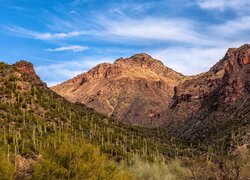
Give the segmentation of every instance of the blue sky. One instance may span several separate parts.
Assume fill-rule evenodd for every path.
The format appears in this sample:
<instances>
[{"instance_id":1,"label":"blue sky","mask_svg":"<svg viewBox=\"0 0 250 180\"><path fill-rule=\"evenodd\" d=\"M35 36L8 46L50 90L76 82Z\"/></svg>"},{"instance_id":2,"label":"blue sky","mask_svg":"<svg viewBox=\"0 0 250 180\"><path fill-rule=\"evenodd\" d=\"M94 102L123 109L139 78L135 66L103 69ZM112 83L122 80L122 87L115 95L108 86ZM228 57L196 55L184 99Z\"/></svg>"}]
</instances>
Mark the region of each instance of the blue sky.
<instances>
[{"instance_id":1,"label":"blue sky","mask_svg":"<svg viewBox=\"0 0 250 180\"><path fill-rule=\"evenodd\" d=\"M250 41L250 0L244 0L132 0L37 0L0 0L0 59L11 64L23 58L33 63L39 76L49 85L53 85L73 77L91 68L100 62L111 62L120 57L129 57L134 54L144 52L164 62L164 64L186 75L191 75L206 71L223 56L229 47L237 47Z\"/></svg>"}]
</instances>

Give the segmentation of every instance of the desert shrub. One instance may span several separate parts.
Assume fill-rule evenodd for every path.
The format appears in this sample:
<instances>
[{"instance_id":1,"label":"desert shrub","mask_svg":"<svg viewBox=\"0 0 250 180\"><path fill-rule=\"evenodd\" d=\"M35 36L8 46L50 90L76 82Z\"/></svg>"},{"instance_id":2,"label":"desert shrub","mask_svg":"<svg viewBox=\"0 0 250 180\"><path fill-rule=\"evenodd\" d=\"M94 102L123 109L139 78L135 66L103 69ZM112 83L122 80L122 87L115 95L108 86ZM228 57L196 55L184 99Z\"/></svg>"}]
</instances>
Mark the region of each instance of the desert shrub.
<instances>
[{"instance_id":1,"label":"desert shrub","mask_svg":"<svg viewBox=\"0 0 250 180\"><path fill-rule=\"evenodd\" d=\"M174 160L170 162L167 164L168 170L169 168L170 173L174 175L176 179L185 179L189 177L191 177L191 171L187 168L181 166L181 162L178 160Z\"/></svg>"},{"instance_id":2,"label":"desert shrub","mask_svg":"<svg viewBox=\"0 0 250 180\"><path fill-rule=\"evenodd\" d=\"M100 155L99 149L85 142L80 142L76 144L70 143L69 139L65 138L60 145L56 151L52 148L48 148L47 150L42 153L42 158L34 166L34 170L33 179L95 179L130 179L128 171L121 169L113 162L109 161L104 155Z\"/></svg>"},{"instance_id":3,"label":"desert shrub","mask_svg":"<svg viewBox=\"0 0 250 180\"><path fill-rule=\"evenodd\" d=\"M168 180L183 179L187 179L191 177L191 173L189 169L185 168L180 165L180 161L176 160L172 161L167 164L166 164L162 162L153 162L155 163L143 161L139 158L135 156L132 159L129 163L129 169L132 174L133 178L133 179L140 180Z\"/></svg>"},{"instance_id":4,"label":"desert shrub","mask_svg":"<svg viewBox=\"0 0 250 180\"><path fill-rule=\"evenodd\" d=\"M0 179L3 180L9 180L13 179L15 173L15 169L13 164L9 162L8 161L4 154L7 154L1 151L0 152Z\"/></svg>"}]
</instances>

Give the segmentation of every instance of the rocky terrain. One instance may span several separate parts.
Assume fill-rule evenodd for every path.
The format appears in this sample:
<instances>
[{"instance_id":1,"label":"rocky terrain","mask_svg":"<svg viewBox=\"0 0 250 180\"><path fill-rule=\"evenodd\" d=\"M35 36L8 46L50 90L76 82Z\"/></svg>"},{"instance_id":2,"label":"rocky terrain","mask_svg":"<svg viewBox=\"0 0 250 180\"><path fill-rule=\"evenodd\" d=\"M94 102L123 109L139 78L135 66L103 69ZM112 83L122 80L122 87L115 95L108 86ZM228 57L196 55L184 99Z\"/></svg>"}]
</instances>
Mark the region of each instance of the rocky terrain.
<instances>
[{"instance_id":1,"label":"rocky terrain","mask_svg":"<svg viewBox=\"0 0 250 180\"><path fill-rule=\"evenodd\" d=\"M229 121L231 126L235 125L235 123L244 122L246 123L250 121L250 45L244 45L239 48L232 48L228 50L224 58L222 59L216 64L206 73L196 76L178 85L174 89L174 95L169 107L171 109L166 111L171 117L165 121L167 126L175 130L179 136L186 137L194 139L198 137L201 138L207 138L209 134L213 133L216 134L216 131L221 131L221 128L229 127ZM238 114L240 113L240 117L234 117Z\"/></svg>"},{"instance_id":2,"label":"rocky terrain","mask_svg":"<svg viewBox=\"0 0 250 180\"><path fill-rule=\"evenodd\" d=\"M89 72L81 74L74 78L51 88L56 92L72 102L79 102L84 104L89 107L94 109L99 112L109 116L114 116L128 123L150 126L161 126L166 118L163 115L163 111L168 105L174 93L173 88L186 78L182 75L165 66L159 61L146 54L137 54L133 56L125 59L121 58L115 61L114 64L104 63L97 66L90 70Z\"/></svg>"},{"instance_id":3,"label":"rocky terrain","mask_svg":"<svg viewBox=\"0 0 250 180\"><path fill-rule=\"evenodd\" d=\"M224 57L207 72L194 76L185 76L165 66L159 61L146 54L138 54L128 58L116 60L113 64L105 63L98 65L86 73L81 74L74 78L51 88L53 90L70 101L83 103L99 112L110 116L114 116L125 122L150 127L166 127L172 132L179 137L191 139L201 139L210 136L212 132L219 131L226 123L231 122L230 118L236 116L240 116L240 118L234 118L232 125L239 122L249 121L249 112L250 108L249 104L250 86L250 45L245 44L239 48L230 48ZM240 115L236 113L240 111Z\"/></svg>"}]
</instances>

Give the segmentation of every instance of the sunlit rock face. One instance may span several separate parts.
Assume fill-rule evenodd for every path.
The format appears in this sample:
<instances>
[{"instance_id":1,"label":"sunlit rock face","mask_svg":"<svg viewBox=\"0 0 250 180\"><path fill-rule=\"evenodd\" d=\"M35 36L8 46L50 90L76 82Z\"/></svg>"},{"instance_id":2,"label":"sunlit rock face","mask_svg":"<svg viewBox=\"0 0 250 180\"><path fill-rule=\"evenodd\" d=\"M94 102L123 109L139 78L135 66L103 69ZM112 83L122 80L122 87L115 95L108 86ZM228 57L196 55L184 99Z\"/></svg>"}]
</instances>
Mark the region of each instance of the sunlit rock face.
<instances>
[{"instance_id":1,"label":"sunlit rock face","mask_svg":"<svg viewBox=\"0 0 250 180\"><path fill-rule=\"evenodd\" d=\"M173 88L185 79L185 76L176 72L169 68L164 66L163 63L146 54L137 54L129 58L121 58L117 60L112 64L108 63L104 63L97 66L90 70L89 72L81 74L74 78L52 88L52 89L72 102L80 102L94 109L99 112L110 116L114 116L128 123L136 124L144 126L162 126L166 118L163 116L165 109L168 105L174 93Z\"/></svg>"}]
</instances>

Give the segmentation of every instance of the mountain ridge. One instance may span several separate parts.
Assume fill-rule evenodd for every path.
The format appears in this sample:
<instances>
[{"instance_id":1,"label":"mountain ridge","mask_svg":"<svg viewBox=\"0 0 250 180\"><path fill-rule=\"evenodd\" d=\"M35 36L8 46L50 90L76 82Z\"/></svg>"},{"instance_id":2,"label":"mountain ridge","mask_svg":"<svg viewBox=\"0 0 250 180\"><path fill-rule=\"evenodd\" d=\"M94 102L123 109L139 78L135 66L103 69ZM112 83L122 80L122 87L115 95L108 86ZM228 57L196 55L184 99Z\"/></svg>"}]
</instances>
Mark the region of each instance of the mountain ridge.
<instances>
[{"instance_id":1,"label":"mountain ridge","mask_svg":"<svg viewBox=\"0 0 250 180\"><path fill-rule=\"evenodd\" d=\"M162 119L158 115L163 110L158 104L162 107L167 105L166 99L170 99L173 93L166 91L174 86L179 82L183 80L184 76L163 65L163 63L144 53L140 53L130 57L131 58L120 58L112 64L108 63L97 65L86 73L83 73L63 83L61 91L58 85L51 88L53 90L62 95L67 99L73 102L80 102L102 113L110 116L113 115L121 119L126 119L126 123L132 123L131 118L136 116L136 123L140 124L145 123L140 120L146 119L145 124L152 124L152 116L158 116L158 119ZM138 114L136 111L138 106L144 108L143 112ZM141 93L145 89L151 97ZM149 107L146 107L145 104L149 104ZM155 123L161 123L162 121L154 122ZM67 95L64 96L63 90ZM81 94L77 97L77 93ZM153 114L154 111L158 113ZM76 94L76 96L70 94ZM127 86L129 84L132 86Z\"/></svg>"},{"instance_id":2,"label":"mountain ridge","mask_svg":"<svg viewBox=\"0 0 250 180\"><path fill-rule=\"evenodd\" d=\"M192 76L185 76L167 67L161 62L144 53L136 54L128 58L120 58L112 64L111 63L98 65L89 71L59 85L50 88L72 102L79 102L94 109L99 112L109 116L114 116L127 123L150 127L166 127L176 135L182 137L194 139L200 135L194 136L194 133L200 130L198 123L202 121L207 122L207 127L211 123L217 124L218 119L227 117L231 114L230 109L235 109L238 104L249 94L250 85L249 81L250 45L246 44L238 48L229 48L224 57L213 66L206 72ZM216 120L207 120L214 115ZM223 114L224 110L227 113L226 117Z\"/></svg>"}]
</instances>

